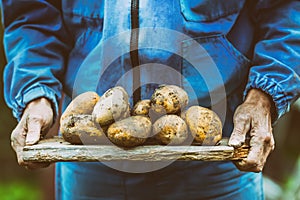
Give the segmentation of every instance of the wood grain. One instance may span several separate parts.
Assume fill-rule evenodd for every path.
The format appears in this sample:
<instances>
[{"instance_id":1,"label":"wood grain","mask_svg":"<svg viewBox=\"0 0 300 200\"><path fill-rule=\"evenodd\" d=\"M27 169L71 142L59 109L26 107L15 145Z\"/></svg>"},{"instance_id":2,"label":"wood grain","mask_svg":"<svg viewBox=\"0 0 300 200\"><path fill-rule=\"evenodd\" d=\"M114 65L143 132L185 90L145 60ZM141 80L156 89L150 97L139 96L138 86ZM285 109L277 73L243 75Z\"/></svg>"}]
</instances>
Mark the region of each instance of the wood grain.
<instances>
[{"instance_id":1,"label":"wood grain","mask_svg":"<svg viewBox=\"0 0 300 200\"><path fill-rule=\"evenodd\" d=\"M204 161L215 161L238 160L245 158L247 156L249 148L246 146L236 149L227 145L228 140L224 139L221 142L219 146L199 146L195 145L187 146L173 146L151 145L138 146L138 147L127 149L111 145L72 145L66 142L61 138L54 138L52 139L42 140L38 144L24 147L22 154L24 161L43 162L73 161L84 162L110 161L127 160L138 161L136 160L151 161L158 161L181 160L189 161L193 160Z\"/></svg>"}]
</instances>

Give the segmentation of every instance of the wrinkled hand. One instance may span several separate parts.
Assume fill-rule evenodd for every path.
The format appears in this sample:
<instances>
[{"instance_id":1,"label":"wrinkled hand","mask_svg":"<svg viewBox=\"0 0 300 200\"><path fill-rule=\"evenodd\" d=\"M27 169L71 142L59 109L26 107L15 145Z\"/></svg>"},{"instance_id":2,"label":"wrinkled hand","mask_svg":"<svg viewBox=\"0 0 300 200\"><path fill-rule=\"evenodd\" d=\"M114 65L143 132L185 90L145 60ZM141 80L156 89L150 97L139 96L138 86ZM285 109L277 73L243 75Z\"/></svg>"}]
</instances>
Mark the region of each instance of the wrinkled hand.
<instances>
[{"instance_id":1,"label":"wrinkled hand","mask_svg":"<svg viewBox=\"0 0 300 200\"><path fill-rule=\"evenodd\" d=\"M41 135L45 135L53 124L53 111L50 102L45 98L39 98L29 103L25 109L21 119L17 126L13 131L11 135L11 145L16 153L19 164L23 166L27 169L34 169L49 166L50 163L42 163L24 162L21 153L25 145L32 145L36 143L40 140Z\"/></svg>"},{"instance_id":2,"label":"wrinkled hand","mask_svg":"<svg viewBox=\"0 0 300 200\"><path fill-rule=\"evenodd\" d=\"M272 132L271 119L271 101L267 95L263 92L257 89L253 89L249 91L249 92L244 103L242 104L236 109L233 120L234 122L234 129L231 136L229 141L229 145L235 147L240 147L245 141L246 136L249 131L250 137L250 148L248 156L244 159L240 161L236 161L235 164L240 171L245 171L260 172L262 171L268 156L273 149L275 144Z\"/></svg>"}]
</instances>

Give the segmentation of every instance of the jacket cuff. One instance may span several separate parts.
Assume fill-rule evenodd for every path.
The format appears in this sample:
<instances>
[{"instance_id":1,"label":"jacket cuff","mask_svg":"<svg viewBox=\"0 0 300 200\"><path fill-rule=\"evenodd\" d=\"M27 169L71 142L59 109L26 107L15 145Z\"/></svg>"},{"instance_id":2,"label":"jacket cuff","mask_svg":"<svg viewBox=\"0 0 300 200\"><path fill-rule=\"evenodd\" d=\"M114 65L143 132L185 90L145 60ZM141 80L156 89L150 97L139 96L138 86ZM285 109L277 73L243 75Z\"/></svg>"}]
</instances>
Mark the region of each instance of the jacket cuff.
<instances>
[{"instance_id":1,"label":"jacket cuff","mask_svg":"<svg viewBox=\"0 0 300 200\"><path fill-rule=\"evenodd\" d=\"M290 107L283 89L282 88L280 84L269 78L264 76L258 76L260 75L253 77L250 76L250 80L249 80L245 90L244 93L243 99L245 100L246 97L250 89L259 89L261 90L270 96L273 101L273 108L271 109L272 113L271 112L272 117L272 121L273 125L282 115L289 111Z\"/></svg>"},{"instance_id":2,"label":"jacket cuff","mask_svg":"<svg viewBox=\"0 0 300 200\"><path fill-rule=\"evenodd\" d=\"M16 97L16 102L17 104L13 110L13 114L15 118L16 117L19 122L21 118L25 108L28 103L34 100L42 97L46 98L52 103L52 107L54 116L54 122L57 116L58 116L59 108L58 104L60 96L59 96L51 89L45 86L40 85L32 88L31 88L23 93L23 94Z\"/></svg>"}]
</instances>

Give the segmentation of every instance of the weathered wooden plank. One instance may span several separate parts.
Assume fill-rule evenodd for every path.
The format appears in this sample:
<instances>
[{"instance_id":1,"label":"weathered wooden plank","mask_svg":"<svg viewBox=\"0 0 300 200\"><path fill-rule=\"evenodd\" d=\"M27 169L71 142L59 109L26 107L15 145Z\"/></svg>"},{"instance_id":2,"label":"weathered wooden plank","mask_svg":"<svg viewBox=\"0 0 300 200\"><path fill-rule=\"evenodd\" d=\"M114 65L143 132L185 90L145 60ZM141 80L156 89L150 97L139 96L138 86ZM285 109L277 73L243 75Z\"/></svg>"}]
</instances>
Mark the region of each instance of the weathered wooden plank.
<instances>
[{"instance_id":1,"label":"weathered wooden plank","mask_svg":"<svg viewBox=\"0 0 300 200\"><path fill-rule=\"evenodd\" d=\"M238 160L246 157L248 152L248 148L244 147L237 149L226 145L226 140L222 141L220 146L172 146L150 145L146 145L128 149L124 149L113 145L72 145L59 138L43 140L38 144L31 146L25 146L23 150L23 157L24 161L45 162L72 161L86 162L107 161L130 160L157 161L180 160L222 161L227 160Z\"/></svg>"}]
</instances>

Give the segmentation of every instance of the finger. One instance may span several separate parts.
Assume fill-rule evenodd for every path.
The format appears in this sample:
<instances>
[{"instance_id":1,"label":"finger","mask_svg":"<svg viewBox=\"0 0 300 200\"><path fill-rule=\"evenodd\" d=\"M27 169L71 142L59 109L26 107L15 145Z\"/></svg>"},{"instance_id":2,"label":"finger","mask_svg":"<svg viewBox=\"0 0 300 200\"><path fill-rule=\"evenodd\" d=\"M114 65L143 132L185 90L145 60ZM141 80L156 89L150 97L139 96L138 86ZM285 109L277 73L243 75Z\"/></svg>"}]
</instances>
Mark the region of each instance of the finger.
<instances>
[{"instance_id":1,"label":"finger","mask_svg":"<svg viewBox=\"0 0 300 200\"><path fill-rule=\"evenodd\" d=\"M42 168L44 168L48 167L51 163L47 163L41 162L42 163L36 162L28 162L24 163L25 165L25 169L30 170L34 170Z\"/></svg>"},{"instance_id":2,"label":"finger","mask_svg":"<svg viewBox=\"0 0 300 200\"><path fill-rule=\"evenodd\" d=\"M46 163L28 162L24 162L22 155L24 144L25 146L26 130L20 122L13 132L12 131L11 140L11 145L15 152L16 152L17 158L19 165L23 166L27 169L32 170L40 168L44 168L49 166L50 164L51 163Z\"/></svg>"},{"instance_id":3,"label":"finger","mask_svg":"<svg viewBox=\"0 0 300 200\"><path fill-rule=\"evenodd\" d=\"M229 140L228 144L230 145L228 146L238 147L242 146L245 141L246 135L247 133L250 129L250 117L246 114L236 114L234 117L234 128Z\"/></svg>"},{"instance_id":4,"label":"finger","mask_svg":"<svg viewBox=\"0 0 300 200\"><path fill-rule=\"evenodd\" d=\"M255 163L248 163L246 159L244 159L240 161L233 161L233 162L237 168L241 171L252 172L261 172L263 168L263 166L256 165Z\"/></svg>"},{"instance_id":5,"label":"finger","mask_svg":"<svg viewBox=\"0 0 300 200\"><path fill-rule=\"evenodd\" d=\"M252 123L253 127L250 133L251 138L250 143L250 150L247 159L249 163L254 162L259 166L263 166L269 154L272 150L274 147L274 139L272 134L271 121L270 117L267 114L266 118L265 116L260 119L262 120L253 120Z\"/></svg>"},{"instance_id":6,"label":"finger","mask_svg":"<svg viewBox=\"0 0 300 200\"><path fill-rule=\"evenodd\" d=\"M25 121L23 117L21 120L13 131L11 135L11 145L15 152L16 152L18 162L21 166L24 163L22 158L21 155L22 155L21 153L23 150L24 145L25 147L26 130L27 132L25 125Z\"/></svg>"},{"instance_id":7,"label":"finger","mask_svg":"<svg viewBox=\"0 0 300 200\"><path fill-rule=\"evenodd\" d=\"M13 145L12 145L17 157L17 162L18 160L19 165L24 165L24 163L22 155L23 149L25 142L25 137L23 137L19 139L14 141L13 143L12 141Z\"/></svg>"},{"instance_id":8,"label":"finger","mask_svg":"<svg viewBox=\"0 0 300 200\"><path fill-rule=\"evenodd\" d=\"M16 148L19 146L24 146L25 144L26 131L25 130L18 127L17 127L12 131L11 138L11 144L12 148L16 151Z\"/></svg>"},{"instance_id":9,"label":"finger","mask_svg":"<svg viewBox=\"0 0 300 200\"><path fill-rule=\"evenodd\" d=\"M40 138L42 123L39 117L31 116L29 115L27 118L27 132L26 141L26 145L32 145L38 142Z\"/></svg>"},{"instance_id":10,"label":"finger","mask_svg":"<svg viewBox=\"0 0 300 200\"><path fill-rule=\"evenodd\" d=\"M250 142L250 147L249 152L247 158L248 161L251 162L258 162L258 161L261 157L263 153L265 147L264 146L265 140L263 135L265 135L264 133L260 133L259 136L257 133L251 137ZM255 131L250 131L253 132Z\"/></svg>"},{"instance_id":11,"label":"finger","mask_svg":"<svg viewBox=\"0 0 300 200\"><path fill-rule=\"evenodd\" d=\"M48 112L51 112L45 117L44 117L41 124L42 124L41 131L41 133L40 134L44 136L45 135L46 135L51 128L54 123L53 114L52 110L48 110Z\"/></svg>"},{"instance_id":12,"label":"finger","mask_svg":"<svg viewBox=\"0 0 300 200\"><path fill-rule=\"evenodd\" d=\"M249 153L246 159L243 160L236 163L239 169L243 170L244 171L261 172L262 171L268 156L274 147L274 140L272 136L271 139L268 133L262 134L261 132L260 135L255 135L251 138L250 142L250 146Z\"/></svg>"},{"instance_id":13,"label":"finger","mask_svg":"<svg viewBox=\"0 0 300 200\"><path fill-rule=\"evenodd\" d=\"M247 159L249 164L250 163L255 163L261 168L263 167L270 153L274 148L274 141L273 137L271 133L266 133L259 136L254 136L252 140L251 138L250 144L250 148L249 153Z\"/></svg>"},{"instance_id":14,"label":"finger","mask_svg":"<svg viewBox=\"0 0 300 200\"><path fill-rule=\"evenodd\" d=\"M262 120L252 120L251 124L252 126L250 134L251 138L250 143L250 147L249 152L247 158L241 161L235 163L240 170L244 171L260 172L262 171L268 156L270 153L274 148L274 143L275 145L274 139L272 133L271 122L269 117L265 118L264 116L263 118L259 118Z\"/></svg>"},{"instance_id":15,"label":"finger","mask_svg":"<svg viewBox=\"0 0 300 200\"><path fill-rule=\"evenodd\" d=\"M11 138L11 145L14 150L15 151L17 156L17 160L20 166L24 166L27 169L33 170L33 169L49 167L50 163L42 163L24 162L22 155L23 149L23 148L25 144L26 132L25 128L21 128L23 127L20 125L18 125L13 132Z\"/></svg>"},{"instance_id":16,"label":"finger","mask_svg":"<svg viewBox=\"0 0 300 200\"><path fill-rule=\"evenodd\" d=\"M250 147L249 152L247 158L242 160L243 161L236 162L236 164L240 170L245 171L259 172L262 171L264 163L265 162L261 162L264 160L263 156L263 152L264 146L262 140L256 135L257 136L253 136L250 141Z\"/></svg>"}]
</instances>

